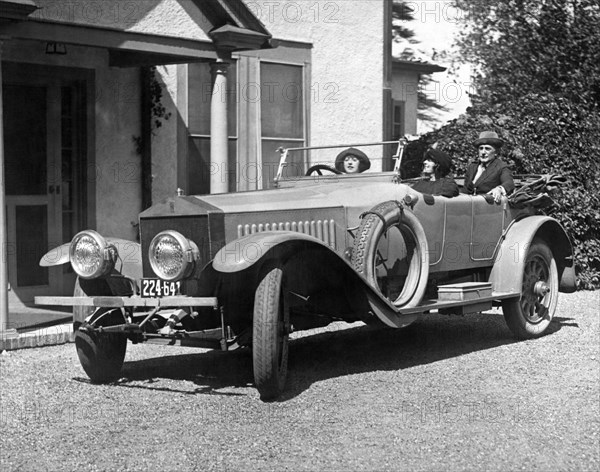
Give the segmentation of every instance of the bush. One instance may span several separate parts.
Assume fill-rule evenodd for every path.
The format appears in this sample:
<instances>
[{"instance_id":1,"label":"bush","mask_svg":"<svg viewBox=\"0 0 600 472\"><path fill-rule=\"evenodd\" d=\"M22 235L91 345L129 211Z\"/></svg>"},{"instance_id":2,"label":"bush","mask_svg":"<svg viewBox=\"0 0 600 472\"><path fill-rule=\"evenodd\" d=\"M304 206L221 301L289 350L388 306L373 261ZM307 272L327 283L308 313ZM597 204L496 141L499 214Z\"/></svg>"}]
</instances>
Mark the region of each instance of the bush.
<instances>
[{"instance_id":1,"label":"bush","mask_svg":"<svg viewBox=\"0 0 600 472\"><path fill-rule=\"evenodd\" d=\"M514 174L561 174L570 180L554 198L556 203L544 212L555 218L565 227L573 242L579 289L600 288L600 197L599 193L600 171L600 111L592 109L583 110L566 98L546 93L531 93L524 96L487 109L480 106L470 108L467 113L443 127L425 135L409 145L403 164L403 174L408 177L419 175L423 153L428 146L438 143L438 148L448 152L453 158L456 176L462 176L468 163L477 157L473 144L481 131L489 130L495 131L506 141L500 155L512 168Z\"/></svg>"}]
</instances>

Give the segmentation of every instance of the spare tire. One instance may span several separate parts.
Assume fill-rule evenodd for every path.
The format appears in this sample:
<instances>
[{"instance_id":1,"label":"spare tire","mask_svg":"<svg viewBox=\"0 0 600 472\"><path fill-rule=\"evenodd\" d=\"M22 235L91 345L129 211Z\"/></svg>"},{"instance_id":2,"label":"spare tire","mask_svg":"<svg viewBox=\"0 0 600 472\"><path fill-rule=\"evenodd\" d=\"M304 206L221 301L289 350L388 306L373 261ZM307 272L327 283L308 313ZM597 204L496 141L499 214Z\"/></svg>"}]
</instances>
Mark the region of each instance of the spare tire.
<instances>
[{"instance_id":1,"label":"spare tire","mask_svg":"<svg viewBox=\"0 0 600 472\"><path fill-rule=\"evenodd\" d=\"M378 290L397 307L414 307L420 303L425 293L429 274L429 260L427 240L422 226L414 214L395 201L388 201L377 205L361 216L362 220L357 232L354 242L351 262L354 269L366 278L369 283Z\"/></svg>"}]
</instances>

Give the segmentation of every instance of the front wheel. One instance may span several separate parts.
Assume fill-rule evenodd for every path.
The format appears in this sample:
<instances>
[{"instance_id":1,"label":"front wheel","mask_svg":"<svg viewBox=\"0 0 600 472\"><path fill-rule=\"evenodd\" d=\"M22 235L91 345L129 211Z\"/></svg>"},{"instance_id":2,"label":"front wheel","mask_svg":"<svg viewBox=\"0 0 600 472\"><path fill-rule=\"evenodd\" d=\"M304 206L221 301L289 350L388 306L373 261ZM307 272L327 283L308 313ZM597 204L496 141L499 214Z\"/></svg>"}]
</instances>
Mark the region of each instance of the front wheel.
<instances>
[{"instance_id":1,"label":"front wheel","mask_svg":"<svg viewBox=\"0 0 600 472\"><path fill-rule=\"evenodd\" d=\"M529 339L541 336L545 333L554 315L557 303L559 282L556 262L551 251L546 243L536 238L532 243L527 254L524 266L521 294L519 300L508 300L503 302L502 306L506 323L515 336L521 339Z\"/></svg>"},{"instance_id":2,"label":"front wheel","mask_svg":"<svg viewBox=\"0 0 600 472\"><path fill-rule=\"evenodd\" d=\"M93 383L107 383L115 381L119 378L125 356L127 339L125 335L116 333L101 333L94 331L85 329L85 324L75 331L75 343L77 352L81 365L88 376ZM102 321L104 326L119 324L123 322L121 315L115 311L108 313L102 314Z\"/></svg>"},{"instance_id":3,"label":"front wheel","mask_svg":"<svg viewBox=\"0 0 600 472\"><path fill-rule=\"evenodd\" d=\"M287 375L288 350L290 326L289 319L289 313L285 306L283 288L283 270L279 268L273 268L263 277L258 286L255 293L253 328L253 366L255 383L262 400L271 400L277 397L283 391Z\"/></svg>"}]
</instances>

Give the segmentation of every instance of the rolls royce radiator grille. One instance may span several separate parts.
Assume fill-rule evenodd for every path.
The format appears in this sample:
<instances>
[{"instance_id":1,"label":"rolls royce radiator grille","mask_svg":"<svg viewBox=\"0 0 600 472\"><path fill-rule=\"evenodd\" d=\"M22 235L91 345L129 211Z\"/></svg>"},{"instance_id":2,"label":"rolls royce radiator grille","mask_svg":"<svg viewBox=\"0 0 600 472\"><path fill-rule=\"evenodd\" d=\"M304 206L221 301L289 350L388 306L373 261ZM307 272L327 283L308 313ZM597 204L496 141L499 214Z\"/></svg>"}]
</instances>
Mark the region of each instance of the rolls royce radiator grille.
<instances>
[{"instance_id":1,"label":"rolls royce radiator grille","mask_svg":"<svg viewBox=\"0 0 600 472\"><path fill-rule=\"evenodd\" d=\"M335 220L329 219L327 220L310 220L302 221L282 222L262 223L238 225L237 228L238 237L241 237L266 231L291 231L306 234L314 237L322 241L334 249L336 246Z\"/></svg>"}]
</instances>

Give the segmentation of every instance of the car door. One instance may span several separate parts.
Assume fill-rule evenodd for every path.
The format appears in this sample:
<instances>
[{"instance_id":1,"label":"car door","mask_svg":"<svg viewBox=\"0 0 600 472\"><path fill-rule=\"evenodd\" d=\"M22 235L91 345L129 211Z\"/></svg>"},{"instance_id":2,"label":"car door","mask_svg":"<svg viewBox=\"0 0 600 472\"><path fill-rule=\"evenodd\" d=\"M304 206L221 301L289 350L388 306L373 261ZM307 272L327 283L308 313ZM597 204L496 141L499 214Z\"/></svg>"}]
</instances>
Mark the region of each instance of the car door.
<instances>
[{"instance_id":1,"label":"car door","mask_svg":"<svg viewBox=\"0 0 600 472\"><path fill-rule=\"evenodd\" d=\"M472 202L472 210L470 257L472 261L489 261L494 259L505 224L507 199L503 199L502 204L491 203L482 195L471 196Z\"/></svg>"}]
</instances>

